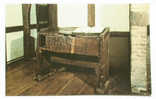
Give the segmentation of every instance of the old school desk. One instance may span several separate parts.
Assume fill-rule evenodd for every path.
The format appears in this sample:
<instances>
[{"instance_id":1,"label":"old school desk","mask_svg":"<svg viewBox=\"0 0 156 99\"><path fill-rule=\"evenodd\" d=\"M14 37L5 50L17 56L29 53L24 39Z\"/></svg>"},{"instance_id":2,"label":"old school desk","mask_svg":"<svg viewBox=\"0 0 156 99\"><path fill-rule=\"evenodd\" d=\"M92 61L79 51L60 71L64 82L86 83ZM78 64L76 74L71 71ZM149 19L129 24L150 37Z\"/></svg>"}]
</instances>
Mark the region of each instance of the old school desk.
<instances>
[{"instance_id":1,"label":"old school desk","mask_svg":"<svg viewBox=\"0 0 156 99\"><path fill-rule=\"evenodd\" d=\"M61 54L61 55L65 54L66 56L62 58L55 58L54 61L57 61L61 63L70 65L74 66L75 65L83 67L92 68L95 70L96 74L96 88L102 88L105 81L108 79L109 75L109 48L108 46L110 34L109 32L109 28L104 28L97 33L96 30L86 30L77 28L64 28L59 30L55 32L49 31L51 30L45 29L41 30L38 34L38 41L37 50L38 48L37 54L38 66L36 70L36 76L39 80L39 73L44 66L43 61L43 60L45 57L44 53L46 52L50 52L53 54L51 55ZM97 59L93 61L92 62L92 58ZM74 57L82 57L80 58L75 58L74 60ZM87 33L83 33L86 32L87 31Z\"/></svg>"}]
</instances>

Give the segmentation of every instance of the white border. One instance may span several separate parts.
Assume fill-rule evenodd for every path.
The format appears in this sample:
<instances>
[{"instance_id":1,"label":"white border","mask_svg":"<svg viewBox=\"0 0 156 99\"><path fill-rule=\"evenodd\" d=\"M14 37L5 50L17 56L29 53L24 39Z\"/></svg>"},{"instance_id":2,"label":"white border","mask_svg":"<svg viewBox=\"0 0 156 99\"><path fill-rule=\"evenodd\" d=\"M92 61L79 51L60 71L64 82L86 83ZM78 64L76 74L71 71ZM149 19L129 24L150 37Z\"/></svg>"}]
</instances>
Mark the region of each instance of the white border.
<instances>
[{"instance_id":1,"label":"white border","mask_svg":"<svg viewBox=\"0 0 156 99\"><path fill-rule=\"evenodd\" d=\"M42 99L49 98L47 99L56 98L72 98L70 99L77 98L93 98L91 99L98 98L111 98L128 99L145 98L156 98L156 93L155 95L156 89L156 76L155 78L156 72L156 55L156 21L155 23L156 17L156 12L155 14L156 8L156 4L155 0L1 0L0 7L0 43L1 41L0 48L0 99L11 98L11 99L32 98L40 98L38 99L44 98ZM146 96L81 96L77 97L73 96L46 96L48 97L42 96L38 96L34 97L30 96L21 96L11 97L5 96L5 42L4 44L5 38L5 5L12 3L10 4L21 3L150 3L150 20L151 42L151 65L152 83L152 97Z\"/></svg>"},{"instance_id":2,"label":"white border","mask_svg":"<svg viewBox=\"0 0 156 99\"><path fill-rule=\"evenodd\" d=\"M1 41L0 48L0 87L1 85L0 90L0 97L5 95L5 10L4 12L5 8L4 10L5 5L2 3L0 5L0 43Z\"/></svg>"}]
</instances>

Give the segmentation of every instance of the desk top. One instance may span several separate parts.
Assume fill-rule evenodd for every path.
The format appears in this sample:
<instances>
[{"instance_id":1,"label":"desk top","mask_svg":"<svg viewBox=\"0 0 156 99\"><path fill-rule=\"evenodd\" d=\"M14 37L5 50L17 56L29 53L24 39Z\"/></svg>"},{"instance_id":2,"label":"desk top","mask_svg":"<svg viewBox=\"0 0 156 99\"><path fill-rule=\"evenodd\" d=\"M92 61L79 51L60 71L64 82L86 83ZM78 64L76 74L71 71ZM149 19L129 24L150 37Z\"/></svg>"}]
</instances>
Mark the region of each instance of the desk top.
<instances>
[{"instance_id":1,"label":"desk top","mask_svg":"<svg viewBox=\"0 0 156 99\"><path fill-rule=\"evenodd\" d=\"M109 29L108 28L102 29L100 30L104 32L98 33L83 33L84 30L83 29L79 29L75 27L73 28L66 28L58 29L60 30L55 32L47 29L40 31L40 35L44 35L45 37L45 46L43 46L43 50L46 50L58 53L66 53L75 54L91 56L99 56L100 52L99 51L101 44L105 44L101 42L108 40ZM67 30L68 32L72 32L72 34L67 34ZM76 33L73 33L73 31L76 31ZM97 35L92 35L95 34ZM80 31L80 35L79 33ZM64 32L61 32L62 31Z\"/></svg>"},{"instance_id":2,"label":"desk top","mask_svg":"<svg viewBox=\"0 0 156 99\"><path fill-rule=\"evenodd\" d=\"M50 30L47 28L42 29L40 32L40 34L58 34L58 33L66 35L81 35L79 34L84 35L93 35L91 36L96 35L98 35L104 32L105 28L103 27L61 27L63 28L59 28L59 30L55 32Z\"/></svg>"}]
</instances>

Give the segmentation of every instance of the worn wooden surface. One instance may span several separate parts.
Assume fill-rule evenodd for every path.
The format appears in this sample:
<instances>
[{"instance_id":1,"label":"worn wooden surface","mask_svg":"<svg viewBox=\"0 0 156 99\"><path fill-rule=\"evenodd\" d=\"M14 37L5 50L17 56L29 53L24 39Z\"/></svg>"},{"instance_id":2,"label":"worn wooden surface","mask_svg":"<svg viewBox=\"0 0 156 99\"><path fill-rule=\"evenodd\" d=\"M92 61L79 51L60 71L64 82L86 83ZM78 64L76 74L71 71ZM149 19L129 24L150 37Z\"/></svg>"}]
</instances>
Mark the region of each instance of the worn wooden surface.
<instances>
[{"instance_id":1,"label":"worn wooden surface","mask_svg":"<svg viewBox=\"0 0 156 99\"><path fill-rule=\"evenodd\" d=\"M56 62L69 65L74 66L84 67L91 68L97 68L95 67L99 64L95 62L86 61L74 60L73 60L66 58L57 57L53 56L52 59L53 62Z\"/></svg>"},{"instance_id":2,"label":"worn wooden surface","mask_svg":"<svg viewBox=\"0 0 156 99\"><path fill-rule=\"evenodd\" d=\"M25 59L29 58L29 54L30 55L28 48L29 49L30 42L29 38L30 40L30 25L29 27L30 23L30 13L31 5L29 4L23 4L22 7L23 17L24 31L24 57Z\"/></svg>"},{"instance_id":3,"label":"worn wooden surface","mask_svg":"<svg viewBox=\"0 0 156 99\"><path fill-rule=\"evenodd\" d=\"M9 65L7 65L6 76L6 95L9 96L17 96L15 95L22 96L37 96L56 95L95 95L94 90L95 83L96 77L93 72L92 69L87 70L83 68L75 68L77 67L71 68L71 67L66 69L66 71L57 73L53 76L48 77L48 78L43 80L39 82L33 80L34 75L33 73L33 69L34 65L37 65L36 60L30 59L32 60L26 61L20 61L16 63L13 63ZM130 82L127 79L128 76L126 72L119 70L114 70L111 74L108 81L106 93L104 94L117 94L115 95L129 94L130 87L128 83Z\"/></svg>"},{"instance_id":4,"label":"worn wooden surface","mask_svg":"<svg viewBox=\"0 0 156 99\"><path fill-rule=\"evenodd\" d=\"M74 52L78 54L88 55L93 56L98 56L99 54L99 42L100 42L98 37L93 37L87 36L89 37L76 37L75 40L75 48Z\"/></svg>"},{"instance_id":5,"label":"worn wooden surface","mask_svg":"<svg viewBox=\"0 0 156 99\"><path fill-rule=\"evenodd\" d=\"M97 56L99 55L99 44L100 40L99 42L100 39L97 37L87 36L89 37L74 37L68 36L58 35L56 36L46 36L45 39L46 40L45 43L45 48L46 48L51 51L59 53L63 53L78 54L82 55Z\"/></svg>"},{"instance_id":6,"label":"worn wooden surface","mask_svg":"<svg viewBox=\"0 0 156 99\"><path fill-rule=\"evenodd\" d=\"M22 7L23 23L23 27L24 33L23 38L24 36L24 58L27 59L34 56L35 52L34 51L34 38L33 38L29 35L31 34L30 29L30 18L31 4L23 4Z\"/></svg>"},{"instance_id":7,"label":"worn wooden surface","mask_svg":"<svg viewBox=\"0 0 156 99\"><path fill-rule=\"evenodd\" d=\"M46 46L45 47L49 49L51 51L56 52L60 53L58 52L63 53L70 53L71 51L73 37L64 36L60 35L61 36L46 36L46 42L45 40L46 45L45 43Z\"/></svg>"},{"instance_id":8,"label":"worn wooden surface","mask_svg":"<svg viewBox=\"0 0 156 99\"><path fill-rule=\"evenodd\" d=\"M95 26L95 4L88 4L88 26L92 27Z\"/></svg>"},{"instance_id":9,"label":"worn wooden surface","mask_svg":"<svg viewBox=\"0 0 156 99\"><path fill-rule=\"evenodd\" d=\"M109 28L105 28L103 32L95 36L96 35L85 36L79 35L75 36L67 35L68 36L57 34L47 34L45 35L39 34L38 41L37 56L38 62L38 66L36 66L38 73L36 71L36 79L40 80L40 79L44 77L39 75L44 74L41 72L43 72L45 65L44 67L45 61L43 60L46 60L46 63L49 63L48 65L49 67L51 63L50 63L49 58L48 60L50 54L45 54L46 52L47 51L56 53L73 54L81 55L98 57L99 61L96 63L89 61L91 62L86 62L82 60L71 60L67 58L68 59L57 58L51 59L55 62L58 62L69 65L76 65L82 67L86 67L95 69L96 73L96 83L95 90L96 92L96 88L101 88L100 83L102 81L101 85L102 84L103 86L105 82L108 78L109 74L109 55L108 47L109 49L108 43L110 35L109 32ZM43 32L44 34L44 31Z\"/></svg>"},{"instance_id":10,"label":"worn wooden surface","mask_svg":"<svg viewBox=\"0 0 156 99\"><path fill-rule=\"evenodd\" d=\"M57 20L58 22L57 18L58 14L57 16L57 4L49 4L49 9L48 7L49 15L49 27L48 28L52 31L57 31L58 30L57 23L58 25Z\"/></svg>"},{"instance_id":11,"label":"worn wooden surface","mask_svg":"<svg viewBox=\"0 0 156 99\"><path fill-rule=\"evenodd\" d=\"M47 95L67 95L82 94L82 92L85 92L85 94L94 94L92 86L87 84L84 80L81 79L83 78L84 76L87 81L87 73L82 73L81 75L77 74L79 72L72 73L74 72L60 72L56 73L56 75L48 77L48 78L42 81L38 82L33 80L33 75L34 77L33 70L34 65L36 65L36 62L31 60L31 61L24 62L26 61L22 61L18 63L10 65L7 69L6 78L6 94L7 96L26 95ZM93 74L92 76L94 77ZM80 76L77 76L78 75ZM94 84L94 81L93 82Z\"/></svg>"},{"instance_id":12,"label":"worn wooden surface","mask_svg":"<svg viewBox=\"0 0 156 99\"><path fill-rule=\"evenodd\" d=\"M103 76L108 77L105 79L108 79L109 75L109 70L110 66L109 62L110 64L109 50L109 41L110 35L106 34L108 35L102 37L101 42L101 47L100 45L101 49L100 53L101 51L100 55L101 59L100 57L100 64L102 65L101 68L103 74L104 72Z\"/></svg>"}]
</instances>

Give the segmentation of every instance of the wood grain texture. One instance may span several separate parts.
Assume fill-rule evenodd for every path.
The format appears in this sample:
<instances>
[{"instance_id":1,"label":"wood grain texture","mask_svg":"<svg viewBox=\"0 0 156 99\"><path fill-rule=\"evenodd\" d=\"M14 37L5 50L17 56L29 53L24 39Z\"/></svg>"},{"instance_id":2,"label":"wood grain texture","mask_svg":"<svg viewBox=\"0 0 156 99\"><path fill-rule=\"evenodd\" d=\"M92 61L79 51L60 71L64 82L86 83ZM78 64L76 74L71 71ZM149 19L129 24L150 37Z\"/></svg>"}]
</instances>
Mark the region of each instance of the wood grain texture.
<instances>
[{"instance_id":1,"label":"wood grain texture","mask_svg":"<svg viewBox=\"0 0 156 99\"><path fill-rule=\"evenodd\" d=\"M61 35L58 35L54 36L46 36L45 39L45 48L53 52L62 53L78 54L82 55L97 56L99 55L98 49L99 47L99 38L97 37L91 37L93 36L89 37L90 36L86 37L77 37L65 36ZM41 41L43 41L42 39Z\"/></svg>"},{"instance_id":2,"label":"wood grain texture","mask_svg":"<svg viewBox=\"0 0 156 99\"><path fill-rule=\"evenodd\" d=\"M98 64L99 63L94 62L90 62L77 60L73 60L66 58L62 58L53 56L52 59L55 63L56 62L64 64L73 66L77 66L89 68L96 68Z\"/></svg>"},{"instance_id":3,"label":"wood grain texture","mask_svg":"<svg viewBox=\"0 0 156 99\"><path fill-rule=\"evenodd\" d=\"M57 20L57 4L49 4L49 10L48 8L49 12L49 29L52 31L57 31L58 30L57 23L58 25Z\"/></svg>"},{"instance_id":4,"label":"wood grain texture","mask_svg":"<svg viewBox=\"0 0 156 99\"><path fill-rule=\"evenodd\" d=\"M22 7L23 20L23 24L24 36L23 34L24 38L24 58L27 59L33 56L34 56L35 52L34 51L34 37L33 39L30 35L31 31L30 33L30 18L31 4L23 4Z\"/></svg>"},{"instance_id":5,"label":"wood grain texture","mask_svg":"<svg viewBox=\"0 0 156 99\"><path fill-rule=\"evenodd\" d=\"M92 27L95 26L95 4L88 4L88 26Z\"/></svg>"},{"instance_id":6,"label":"wood grain texture","mask_svg":"<svg viewBox=\"0 0 156 99\"><path fill-rule=\"evenodd\" d=\"M67 68L67 70L63 72L59 72L52 76L50 76L46 79L39 82L33 80L34 75L33 72L33 67L38 64L37 63L36 60L29 59L31 60L27 61L21 61L7 65L6 80L6 95L9 96L36 96L63 95L95 95L94 90L95 83L96 77L93 71L87 71L87 70L83 68L73 67ZM109 76L109 82L111 83L111 87L106 91L110 93L106 93L108 94L116 94L121 95L129 92L130 88L129 84L127 79L128 75L120 70L116 70L116 72L112 72L114 73Z\"/></svg>"},{"instance_id":7,"label":"wood grain texture","mask_svg":"<svg viewBox=\"0 0 156 99\"><path fill-rule=\"evenodd\" d=\"M80 93L79 91L85 86L82 85L85 85L85 81L79 78L86 76L87 79L87 75L84 73L83 73L79 76L75 75L75 73L71 72L60 72L56 73L56 75L48 77L48 78L42 81L38 82L33 80L33 76L34 76L32 69L33 71L33 65L37 65L36 61L35 61L29 60L31 61L25 61L14 64L9 66L7 70L6 77L6 95L9 96L30 96L37 96L54 95L72 95ZM90 85L90 90L94 90L93 89ZM14 68L12 67L13 65L14 67ZM82 84L81 85L81 86L78 85ZM88 92L90 92L89 90Z\"/></svg>"},{"instance_id":8,"label":"wood grain texture","mask_svg":"<svg viewBox=\"0 0 156 99\"><path fill-rule=\"evenodd\" d=\"M39 72L42 72L42 69L46 66L41 65L42 62L43 63L43 59L47 57L45 56L49 56L46 58L50 58L49 55L51 54L46 54L47 50L49 53L51 52L55 53L68 54L82 55L94 57L100 57L98 62L96 63L90 61L90 62L83 61L79 60L68 59L68 57L64 58L54 57L51 59L55 62L56 62L69 65L70 66L74 66L85 67L95 69L97 78L96 81L97 86L95 86L95 89L99 87L100 82L102 81L103 85L108 78L109 74L109 69L108 44L109 36L110 38L109 28L105 28L103 32L98 35L82 36L83 35L73 36L69 35L65 36L66 35L52 34L44 33L44 31L42 31L42 34L39 34L39 40L40 44L38 44L38 56L40 56L36 59L38 59L38 67L40 67ZM37 78L39 74L36 73ZM50 61L49 62L51 65ZM54 31L53 33L55 33ZM70 56L69 58L71 58ZM45 35L42 35L43 34ZM105 80L102 80L103 79Z\"/></svg>"}]
</instances>

